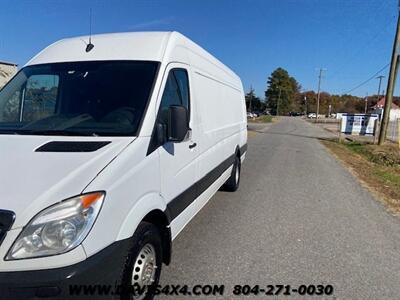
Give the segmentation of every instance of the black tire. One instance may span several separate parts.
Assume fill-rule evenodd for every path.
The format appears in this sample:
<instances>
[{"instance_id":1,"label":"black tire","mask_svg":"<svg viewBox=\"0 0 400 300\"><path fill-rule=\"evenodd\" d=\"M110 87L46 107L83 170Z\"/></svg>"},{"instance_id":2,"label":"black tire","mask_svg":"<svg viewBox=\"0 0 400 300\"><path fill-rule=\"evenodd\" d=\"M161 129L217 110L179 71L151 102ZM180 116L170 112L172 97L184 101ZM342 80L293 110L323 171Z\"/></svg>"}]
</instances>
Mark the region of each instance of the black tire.
<instances>
[{"instance_id":1,"label":"black tire","mask_svg":"<svg viewBox=\"0 0 400 300\"><path fill-rule=\"evenodd\" d=\"M222 187L222 190L230 192L234 192L238 190L240 182L241 168L241 161L239 157L240 156L235 156L235 160L233 166L231 175L229 178Z\"/></svg>"},{"instance_id":2,"label":"black tire","mask_svg":"<svg viewBox=\"0 0 400 300\"><path fill-rule=\"evenodd\" d=\"M128 254L124 268L121 281L122 291L124 291L119 299L128 300L137 299L131 294L133 281L134 271L134 266L138 259L139 254L145 246L150 244L155 251L156 263L157 268L155 270L154 282L149 286L151 286L150 290L158 285L160 277L163 258L162 255L162 244L161 235L158 229L155 225L145 222L141 222L138 227L132 238L132 246ZM146 294L145 298L142 300L150 300L154 298L154 295L150 294ZM130 291L127 294L126 291Z\"/></svg>"}]
</instances>

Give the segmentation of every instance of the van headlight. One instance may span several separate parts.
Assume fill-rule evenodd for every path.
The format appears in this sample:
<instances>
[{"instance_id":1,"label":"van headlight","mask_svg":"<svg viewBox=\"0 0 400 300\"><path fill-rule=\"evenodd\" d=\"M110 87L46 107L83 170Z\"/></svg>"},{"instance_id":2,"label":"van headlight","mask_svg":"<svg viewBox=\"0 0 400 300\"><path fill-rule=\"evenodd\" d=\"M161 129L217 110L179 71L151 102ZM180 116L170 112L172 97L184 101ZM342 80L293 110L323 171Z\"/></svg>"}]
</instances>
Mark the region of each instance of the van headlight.
<instances>
[{"instance_id":1,"label":"van headlight","mask_svg":"<svg viewBox=\"0 0 400 300\"><path fill-rule=\"evenodd\" d=\"M7 254L5 260L13 260L48 256L61 254L71 250L81 244L91 229L101 208L105 196L105 192L95 192L77 196L53 205L36 215L22 231Z\"/></svg>"}]
</instances>

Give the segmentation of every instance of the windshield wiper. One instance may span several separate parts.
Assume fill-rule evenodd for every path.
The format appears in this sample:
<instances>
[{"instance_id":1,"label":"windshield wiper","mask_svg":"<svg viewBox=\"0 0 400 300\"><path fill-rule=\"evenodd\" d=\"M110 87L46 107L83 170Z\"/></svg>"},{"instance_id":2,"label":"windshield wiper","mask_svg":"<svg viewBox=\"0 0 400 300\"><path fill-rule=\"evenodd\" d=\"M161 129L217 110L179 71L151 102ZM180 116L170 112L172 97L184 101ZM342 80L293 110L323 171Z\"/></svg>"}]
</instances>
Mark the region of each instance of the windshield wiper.
<instances>
[{"instance_id":1,"label":"windshield wiper","mask_svg":"<svg viewBox=\"0 0 400 300\"><path fill-rule=\"evenodd\" d=\"M56 136L98 136L96 133L92 132L79 132L71 130L42 130L36 129L38 130L32 129L17 129L15 130L8 130L4 131L0 130L0 133L9 133L13 134L30 135L37 135Z\"/></svg>"},{"instance_id":2,"label":"windshield wiper","mask_svg":"<svg viewBox=\"0 0 400 300\"><path fill-rule=\"evenodd\" d=\"M18 130L10 130L4 129L0 129L0 135L3 134L12 134L17 135L20 134L16 131Z\"/></svg>"}]
</instances>

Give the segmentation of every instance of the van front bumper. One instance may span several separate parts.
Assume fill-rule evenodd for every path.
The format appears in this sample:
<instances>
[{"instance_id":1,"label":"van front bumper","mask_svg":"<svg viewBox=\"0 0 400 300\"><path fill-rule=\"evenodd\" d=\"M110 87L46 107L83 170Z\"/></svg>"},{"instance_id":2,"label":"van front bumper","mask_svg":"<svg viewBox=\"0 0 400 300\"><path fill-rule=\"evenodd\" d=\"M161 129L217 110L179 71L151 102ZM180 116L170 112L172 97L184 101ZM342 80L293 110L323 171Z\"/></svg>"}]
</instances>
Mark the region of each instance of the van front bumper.
<instances>
[{"instance_id":1,"label":"van front bumper","mask_svg":"<svg viewBox=\"0 0 400 300\"><path fill-rule=\"evenodd\" d=\"M128 251L131 246L130 239L120 241L116 242L94 255L79 263L69 266L60 268L30 271L0 272L0 299L88 299L115 299L114 288L121 278ZM98 290L92 288L98 286L103 290ZM107 287L111 287L107 292Z\"/></svg>"}]
</instances>

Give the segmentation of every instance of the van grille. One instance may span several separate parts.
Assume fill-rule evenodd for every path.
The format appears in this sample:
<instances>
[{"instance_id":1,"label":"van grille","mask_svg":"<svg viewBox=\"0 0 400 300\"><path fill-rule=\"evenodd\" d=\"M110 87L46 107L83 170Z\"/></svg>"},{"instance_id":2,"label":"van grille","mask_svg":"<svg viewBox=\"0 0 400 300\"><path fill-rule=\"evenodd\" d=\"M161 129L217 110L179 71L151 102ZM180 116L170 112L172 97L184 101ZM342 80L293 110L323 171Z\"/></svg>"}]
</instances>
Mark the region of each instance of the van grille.
<instances>
[{"instance_id":1,"label":"van grille","mask_svg":"<svg viewBox=\"0 0 400 300\"><path fill-rule=\"evenodd\" d=\"M15 218L15 213L11 211L4 210L0 210L0 246L3 241L7 233L11 228L14 222Z\"/></svg>"}]
</instances>

